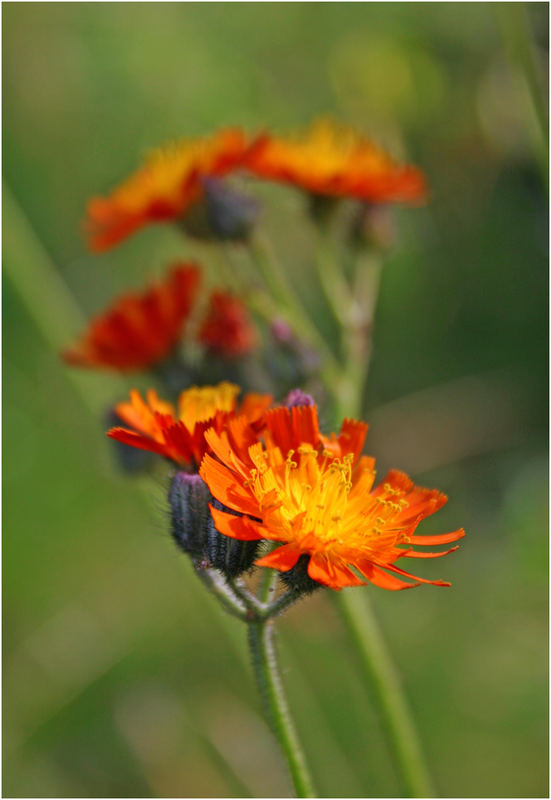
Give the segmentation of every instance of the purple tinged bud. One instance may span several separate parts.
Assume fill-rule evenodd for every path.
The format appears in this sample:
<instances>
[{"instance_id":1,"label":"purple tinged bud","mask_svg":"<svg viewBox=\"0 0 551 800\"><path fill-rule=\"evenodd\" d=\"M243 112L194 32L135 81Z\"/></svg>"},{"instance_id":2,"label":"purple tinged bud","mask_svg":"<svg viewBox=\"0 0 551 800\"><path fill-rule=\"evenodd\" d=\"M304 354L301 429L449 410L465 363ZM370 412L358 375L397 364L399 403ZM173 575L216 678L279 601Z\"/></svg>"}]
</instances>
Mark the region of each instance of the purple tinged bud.
<instances>
[{"instance_id":1,"label":"purple tinged bud","mask_svg":"<svg viewBox=\"0 0 551 800\"><path fill-rule=\"evenodd\" d=\"M292 408L298 406L311 406L315 405L314 400L311 395L304 392L301 389L297 388L290 391L285 399L284 404L287 408Z\"/></svg>"},{"instance_id":2,"label":"purple tinged bud","mask_svg":"<svg viewBox=\"0 0 551 800\"><path fill-rule=\"evenodd\" d=\"M220 179L210 177L202 178L203 193L199 200L188 209L180 223L187 234L195 238L208 241L233 240L242 241L246 239L254 226L260 214L260 204L256 199L235 189Z\"/></svg>"},{"instance_id":3,"label":"purple tinged bud","mask_svg":"<svg viewBox=\"0 0 551 800\"><path fill-rule=\"evenodd\" d=\"M186 552L195 560L201 561L205 558L206 552L205 544L210 517L208 505L211 498L207 485L198 474L191 474L180 471L173 476L170 486L168 496L171 511L172 533L174 539L180 548Z\"/></svg>"},{"instance_id":4,"label":"purple tinged bud","mask_svg":"<svg viewBox=\"0 0 551 800\"><path fill-rule=\"evenodd\" d=\"M292 330L286 321L280 318L276 318L271 325L271 333L276 342L288 344L292 342L293 338Z\"/></svg>"},{"instance_id":5,"label":"purple tinged bud","mask_svg":"<svg viewBox=\"0 0 551 800\"><path fill-rule=\"evenodd\" d=\"M216 529L210 513L209 504L228 513L237 514L224 506L213 498L206 484L198 474L191 474L180 471L175 474L171 482L168 495L171 514L172 534L178 546L189 555L197 567L219 569L226 577L233 578L251 568L256 557L258 542L238 541L219 533Z\"/></svg>"},{"instance_id":6,"label":"purple tinged bud","mask_svg":"<svg viewBox=\"0 0 551 800\"><path fill-rule=\"evenodd\" d=\"M257 221L260 213L260 203L254 198L238 191L217 178L208 177L203 179L203 183L208 220L215 237L224 240L245 240Z\"/></svg>"}]
</instances>

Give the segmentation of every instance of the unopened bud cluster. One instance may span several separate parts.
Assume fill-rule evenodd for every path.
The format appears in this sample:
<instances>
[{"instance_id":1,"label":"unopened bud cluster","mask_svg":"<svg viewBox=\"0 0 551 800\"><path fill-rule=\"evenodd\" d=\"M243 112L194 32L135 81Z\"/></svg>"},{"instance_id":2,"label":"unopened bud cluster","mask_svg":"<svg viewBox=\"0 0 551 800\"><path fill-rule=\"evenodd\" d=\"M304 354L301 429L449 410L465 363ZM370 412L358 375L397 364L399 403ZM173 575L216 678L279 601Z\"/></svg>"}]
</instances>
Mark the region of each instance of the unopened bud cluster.
<instances>
[{"instance_id":1,"label":"unopened bud cluster","mask_svg":"<svg viewBox=\"0 0 551 800\"><path fill-rule=\"evenodd\" d=\"M215 568L231 579L238 576L252 567L257 554L258 542L241 541L221 535L216 529L210 513L209 505L230 513L235 513L214 499L205 483L199 475L179 471L172 478L168 494L171 518L172 535L179 547L190 556L196 568L200 569Z\"/></svg>"}]
</instances>

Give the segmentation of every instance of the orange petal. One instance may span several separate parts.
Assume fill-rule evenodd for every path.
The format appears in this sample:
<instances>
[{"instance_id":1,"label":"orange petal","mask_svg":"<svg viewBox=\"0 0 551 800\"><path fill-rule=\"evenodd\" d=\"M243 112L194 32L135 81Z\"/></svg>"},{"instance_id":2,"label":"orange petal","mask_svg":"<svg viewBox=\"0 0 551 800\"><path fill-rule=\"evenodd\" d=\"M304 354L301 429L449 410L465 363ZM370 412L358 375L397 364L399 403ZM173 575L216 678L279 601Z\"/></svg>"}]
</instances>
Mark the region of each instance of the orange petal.
<instances>
[{"instance_id":1,"label":"orange petal","mask_svg":"<svg viewBox=\"0 0 551 800\"><path fill-rule=\"evenodd\" d=\"M439 586L443 586L447 587L452 585L450 583L445 581L439 580L434 581L415 576L397 567L393 564L381 564L384 568L392 572L421 583L429 584Z\"/></svg>"},{"instance_id":2,"label":"orange petal","mask_svg":"<svg viewBox=\"0 0 551 800\"><path fill-rule=\"evenodd\" d=\"M341 457L353 452L354 458L353 464L358 460L362 451L365 442L368 426L365 422L359 421L352 419L345 419L342 424L340 431L337 438L341 449Z\"/></svg>"},{"instance_id":3,"label":"orange petal","mask_svg":"<svg viewBox=\"0 0 551 800\"><path fill-rule=\"evenodd\" d=\"M245 416L248 421L256 421L267 409L273 401L273 396L259 393L248 393L243 398L240 409L239 414Z\"/></svg>"},{"instance_id":4,"label":"orange petal","mask_svg":"<svg viewBox=\"0 0 551 800\"><path fill-rule=\"evenodd\" d=\"M157 442L152 439L126 429L121 427L116 427L111 429L107 432L107 436L118 441L133 447L153 452L165 457L170 457L165 445Z\"/></svg>"},{"instance_id":5,"label":"orange petal","mask_svg":"<svg viewBox=\"0 0 551 800\"><path fill-rule=\"evenodd\" d=\"M300 444L311 444L315 449L319 445L320 437L319 431L317 410L316 406L297 406L292 408L281 407L267 411L265 417L270 443L278 447L285 456L292 449L296 450Z\"/></svg>"},{"instance_id":6,"label":"orange petal","mask_svg":"<svg viewBox=\"0 0 551 800\"><path fill-rule=\"evenodd\" d=\"M237 516L223 512L209 505L214 524L218 532L232 538L242 540L250 541L259 540L263 538L262 528L246 517Z\"/></svg>"},{"instance_id":7,"label":"orange petal","mask_svg":"<svg viewBox=\"0 0 551 800\"><path fill-rule=\"evenodd\" d=\"M465 532L462 528L446 534L434 535L415 535L410 537L411 543L417 545L437 545L450 543L459 540L465 536Z\"/></svg>"},{"instance_id":8,"label":"orange petal","mask_svg":"<svg viewBox=\"0 0 551 800\"><path fill-rule=\"evenodd\" d=\"M308 566L308 574L314 580L325 585L335 590L339 590L348 586L362 585L363 581L359 578L347 567L343 564L340 564L320 554L314 554L310 559Z\"/></svg>"},{"instance_id":9,"label":"orange petal","mask_svg":"<svg viewBox=\"0 0 551 800\"><path fill-rule=\"evenodd\" d=\"M253 495L238 483L236 477L228 468L221 464L208 454L203 457L199 473L209 488L213 496L223 504L238 512L257 516L259 512L259 506Z\"/></svg>"},{"instance_id":10,"label":"orange petal","mask_svg":"<svg viewBox=\"0 0 551 800\"><path fill-rule=\"evenodd\" d=\"M441 552L429 551L424 551L406 550L401 553L399 557L418 558L435 558L444 556L459 549L459 546L455 546L447 550Z\"/></svg>"},{"instance_id":11,"label":"orange petal","mask_svg":"<svg viewBox=\"0 0 551 800\"><path fill-rule=\"evenodd\" d=\"M301 550L288 543L277 548L268 554L255 561L256 565L273 568L283 571L287 571L294 567L300 557Z\"/></svg>"},{"instance_id":12,"label":"orange petal","mask_svg":"<svg viewBox=\"0 0 551 800\"><path fill-rule=\"evenodd\" d=\"M379 587L388 590L395 591L413 588L420 585L418 582L414 583L408 583L401 580L392 575L388 574L378 567L373 564L369 574L364 573L370 582Z\"/></svg>"}]
</instances>

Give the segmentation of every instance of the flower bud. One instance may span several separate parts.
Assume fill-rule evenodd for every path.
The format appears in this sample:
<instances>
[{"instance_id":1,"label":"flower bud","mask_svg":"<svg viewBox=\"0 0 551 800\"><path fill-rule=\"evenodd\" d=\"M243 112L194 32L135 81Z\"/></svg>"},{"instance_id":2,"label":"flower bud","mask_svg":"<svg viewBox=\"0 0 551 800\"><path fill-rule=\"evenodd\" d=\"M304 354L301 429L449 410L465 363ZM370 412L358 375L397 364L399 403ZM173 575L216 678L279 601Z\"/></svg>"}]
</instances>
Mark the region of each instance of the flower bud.
<instances>
[{"instance_id":1,"label":"flower bud","mask_svg":"<svg viewBox=\"0 0 551 800\"><path fill-rule=\"evenodd\" d=\"M275 318L271 324L270 329L271 334L275 342L279 344L290 344L293 340L293 333L291 328L285 320L281 318Z\"/></svg>"},{"instance_id":2,"label":"flower bud","mask_svg":"<svg viewBox=\"0 0 551 800\"><path fill-rule=\"evenodd\" d=\"M202 180L203 192L202 196L187 212L181 223L184 229L189 235L199 239L212 240L245 240L258 219L260 211L260 205L257 200L229 186L218 178L209 177Z\"/></svg>"},{"instance_id":3,"label":"flower bud","mask_svg":"<svg viewBox=\"0 0 551 800\"><path fill-rule=\"evenodd\" d=\"M189 555L196 566L202 568L216 568L228 578L234 578L252 567L258 548L258 542L236 540L221 534L216 530L209 509L209 504L228 513L239 515L213 498L206 484L198 474L191 474L180 471L175 474L171 481L168 496L171 513L172 534L178 546Z\"/></svg>"},{"instance_id":4,"label":"flower bud","mask_svg":"<svg viewBox=\"0 0 551 800\"><path fill-rule=\"evenodd\" d=\"M298 406L312 406L315 404L311 395L304 392L299 388L290 390L283 404L288 408L292 408Z\"/></svg>"}]
</instances>

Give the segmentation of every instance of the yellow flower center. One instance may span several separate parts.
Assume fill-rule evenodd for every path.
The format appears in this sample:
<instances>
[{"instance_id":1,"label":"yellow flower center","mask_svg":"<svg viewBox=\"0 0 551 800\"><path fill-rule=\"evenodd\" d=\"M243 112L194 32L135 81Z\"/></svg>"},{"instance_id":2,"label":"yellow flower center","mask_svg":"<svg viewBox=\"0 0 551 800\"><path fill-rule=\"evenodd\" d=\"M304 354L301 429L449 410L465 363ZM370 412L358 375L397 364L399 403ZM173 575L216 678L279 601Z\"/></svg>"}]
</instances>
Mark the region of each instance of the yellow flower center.
<instances>
[{"instance_id":1,"label":"yellow flower center","mask_svg":"<svg viewBox=\"0 0 551 800\"><path fill-rule=\"evenodd\" d=\"M223 382L215 386L193 387L181 393L178 405L179 417L189 431L193 432L196 424L205 421L214 417L217 411L230 412L234 410L237 396L241 390L238 386L227 382Z\"/></svg>"},{"instance_id":2,"label":"yellow flower center","mask_svg":"<svg viewBox=\"0 0 551 800\"><path fill-rule=\"evenodd\" d=\"M343 554L361 551L364 555L375 549L379 553L404 541L401 526L396 524L394 519L408 504L396 496L396 491L385 485L383 495L375 498L370 494L375 474L371 466L361 465L352 473L353 454L338 458L326 451L321 455L309 445L302 445L296 450L289 451L285 460L278 447L265 451L259 443L250 448L249 453L255 465L247 482L258 502L260 514L267 529L278 540L294 543L306 552L322 551Z\"/></svg>"}]
</instances>

